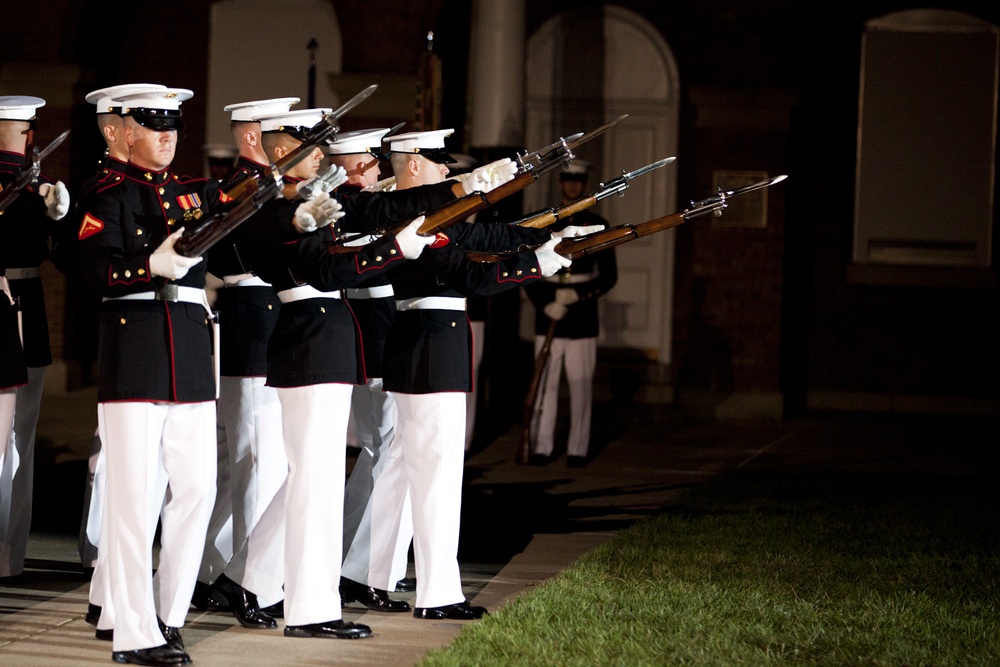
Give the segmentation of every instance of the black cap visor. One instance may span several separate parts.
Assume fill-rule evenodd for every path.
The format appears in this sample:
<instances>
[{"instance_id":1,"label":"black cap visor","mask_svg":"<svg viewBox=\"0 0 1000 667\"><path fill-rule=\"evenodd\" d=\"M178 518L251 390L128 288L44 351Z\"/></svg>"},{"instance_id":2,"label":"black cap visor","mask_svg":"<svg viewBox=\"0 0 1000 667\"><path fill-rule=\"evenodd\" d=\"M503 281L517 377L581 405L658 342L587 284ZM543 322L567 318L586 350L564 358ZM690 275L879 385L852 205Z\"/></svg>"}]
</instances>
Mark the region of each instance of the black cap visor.
<instances>
[{"instance_id":1,"label":"black cap visor","mask_svg":"<svg viewBox=\"0 0 1000 667\"><path fill-rule=\"evenodd\" d=\"M159 131L182 130L184 126L180 118L181 114L180 110L169 110L142 108L130 108L125 111L124 116L133 118L136 122L145 127L155 131Z\"/></svg>"},{"instance_id":2,"label":"black cap visor","mask_svg":"<svg viewBox=\"0 0 1000 667\"><path fill-rule=\"evenodd\" d=\"M430 149L422 149L418 148L415 152L433 162L441 164L453 164L457 162L453 157L442 148Z\"/></svg>"}]
</instances>

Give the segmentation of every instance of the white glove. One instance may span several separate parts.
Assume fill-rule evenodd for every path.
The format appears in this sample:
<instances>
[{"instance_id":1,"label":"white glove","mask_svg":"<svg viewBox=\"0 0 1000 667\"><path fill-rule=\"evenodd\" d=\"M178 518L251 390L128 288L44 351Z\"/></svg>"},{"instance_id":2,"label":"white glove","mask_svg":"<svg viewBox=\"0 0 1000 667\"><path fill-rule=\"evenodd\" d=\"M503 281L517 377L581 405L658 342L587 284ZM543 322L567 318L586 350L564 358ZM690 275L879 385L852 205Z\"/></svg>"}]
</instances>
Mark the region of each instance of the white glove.
<instances>
[{"instance_id":1,"label":"white glove","mask_svg":"<svg viewBox=\"0 0 1000 667\"><path fill-rule=\"evenodd\" d=\"M436 235L424 236L417 233L417 230L424 221L426 216L419 216L412 221L403 229L396 234L395 239L405 259L417 259L425 247L432 244L436 239Z\"/></svg>"},{"instance_id":2,"label":"white glove","mask_svg":"<svg viewBox=\"0 0 1000 667\"><path fill-rule=\"evenodd\" d=\"M296 210L293 219L293 224L300 233L312 232L331 223L344 216L341 204L335 199L331 198L328 192L321 192L312 199L299 205Z\"/></svg>"},{"instance_id":3,"label":"white glove","mask_svg":"<svg viewBox=\"0 0 1000 667\"><path fill-rule=\"evenodd\" d=\"M572 305L573 304L580 300L579 295L575 289L571 288L558 288L555 293L555 301L566 306Z\"/></svg>"},{"instance_id":4,"label":"white glove","mask_svg":"<svg viewBox=\"0 0 1000 667\"><path fill-rule=\"evenodd\" d=\"M567 267L571 265L571 260L555 252L554 248L559 242L558 238L553 238L538 247L535 251L536 257L539 264L539 269L543 277L547 277L556 273L559 269Z\"/></svg>"},{"instance_id":5,"label":"white glove","mask_svg":"<svg viewBox=\"0 0 1000 667\"><path fill-rule=\"evenodd\" d=\"M467 177L460 181L466 194L471 194L476 191L486 193L513 179L517 171L518 165L509 158L504 158L472 170Z\"/></svg>"},{"instance_id":6,"label":"white glove","mask_svg":"<svg viewBox=\"0 0 1000 667\"><path fill-rule=\"evenodd\" d=\"M47 208L47 215L53 220L59 220L67 214L70 206L70 196L67 188L60 180L53 184L43 183L39 185L38 192L43 198Z\"/></svg>"},{"instance_id":7,"label":"white glove","mask_svg":"<svg viewBox=\"0 0 1000 667\"><path fill-rule=\"evenodd\" d=\"M564 238L584 236L604 229L605 225L598 225L580 226L570 225L562 230L551 233L554 238Z\"/></svg>"},{"instance_id":8,"label":"white glove","mask_svg":"<svg viewBox=\"0 0 1000 667\"><path fill-rule=\"evenodd\" d=\"M295 188L297 195L302 199L307 201L312 199L322 192L330 192L347 180L347 174L343 167L331 165L328 169L316 176L310 179L296 183Z\"/></svg>"},{"instance_id":9,"label":"white glove","mask_svg":"<svg viewBox=\"0 0 1000 667\"><path fill-rule=\"evenodd\" d=\"M175 241L182 235L185 228L181 227L165 239L149 258L149 267L151 276L160 276L172 280L177 280L184 277L191 267L202 261L202 257L189 258L178 253L174 250Z\"/></svg>"},{"instance_id":10,"label":"white glove","mask_svg":"<svg viewBox=\"0 0 1000 667\"><path fill-rule=\"evenodd\" d=\"M553 301L546 305L543 310L544 314L552 320L558 321L564 318L567 313L568 309L566 305L562 304L557 301Z\"/></svg>"}]
</instances>

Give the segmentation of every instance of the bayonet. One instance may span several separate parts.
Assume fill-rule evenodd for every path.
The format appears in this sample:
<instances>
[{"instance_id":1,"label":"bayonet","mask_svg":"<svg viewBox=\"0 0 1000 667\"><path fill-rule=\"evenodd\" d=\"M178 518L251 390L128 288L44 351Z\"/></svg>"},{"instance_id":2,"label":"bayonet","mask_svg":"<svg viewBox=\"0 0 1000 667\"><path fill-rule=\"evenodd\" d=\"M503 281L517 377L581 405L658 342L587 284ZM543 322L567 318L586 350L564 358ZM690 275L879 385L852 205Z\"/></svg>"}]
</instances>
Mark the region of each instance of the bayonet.
<instances>
[{"instance_id":1,"label":"bayonet","mask_svg":"<svg viewBox=\"0 0 1000 667\"><path fill-rule=\"evenodd\" d=\"M66 129L43 149L39 149L37 145L32 147L28 161L19 169L14 181L0 195L0 214L19 196L22 190L30 184L37 184L41 171L41 163L54 150L65 141L71 131Z\"/></svg>"}]
</instances>

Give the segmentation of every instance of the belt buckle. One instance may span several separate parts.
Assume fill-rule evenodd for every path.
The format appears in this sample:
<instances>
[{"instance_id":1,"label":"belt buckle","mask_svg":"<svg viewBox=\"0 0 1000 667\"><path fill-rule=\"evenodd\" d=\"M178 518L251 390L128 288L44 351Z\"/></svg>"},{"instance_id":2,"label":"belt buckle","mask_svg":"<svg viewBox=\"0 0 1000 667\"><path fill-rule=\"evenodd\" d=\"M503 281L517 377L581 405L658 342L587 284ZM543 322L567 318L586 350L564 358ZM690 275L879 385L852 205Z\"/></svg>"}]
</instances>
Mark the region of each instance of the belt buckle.
<instances>
[{"instance_id":1,"label":"belt buckle","mask_svg":"<svg viewBox=\"0 0 1000 667\"><path fill-rule=\"evenodd\" d=\"M567 272L559 273L559 282L563 284L570 284L571 280L571 274Z\"/></svg>"},{"instance_id":2,"label":"belt buckle","mask_svg":"<svg viewBox=\"0 0 1000 667\"><path fill-rule=\"evenodd\" d=\"M177 285L173 284L166 284L156 292L156 300L161 301L177 302L179 299L179 290Z\"/></svg>"}]
</instances>

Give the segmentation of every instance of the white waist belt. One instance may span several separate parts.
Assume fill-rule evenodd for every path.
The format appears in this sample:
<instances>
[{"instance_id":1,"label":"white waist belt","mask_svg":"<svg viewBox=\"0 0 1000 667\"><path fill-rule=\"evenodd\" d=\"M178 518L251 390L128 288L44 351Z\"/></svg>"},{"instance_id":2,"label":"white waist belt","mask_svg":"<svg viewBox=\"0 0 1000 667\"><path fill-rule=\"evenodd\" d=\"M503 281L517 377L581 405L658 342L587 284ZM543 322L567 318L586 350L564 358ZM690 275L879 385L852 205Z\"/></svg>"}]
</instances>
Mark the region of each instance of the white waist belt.
<instances>
[{"instance_id":1,"label":"white waist belt","mask_svg":"<svg viewBox=\"0 0 1000 667\"><path fill-rule=\"evenodd\" d=\"M370 299L392 297L394 293L392 285L381 285L364 288L352 288L346 289L346 294L349 299Z\"/></svg>"},{"instance_id":2,"label":"white waist belt","mask_svg":"<svg viewBox=\"0 0 1000 667\"><path fill-rule=\"evenodd\" d=\"M15 280L32 278L36 278L40 276L39 267L27 267L25 268L7 268L5 272L7 280Z\"/></svg>"},{"instance_id":3,"label":"white waist belt","mask_svg":"<svg viewBox=\"0 0 1000 667\"><path fill-rule=\"evenodd\" d=\"M341 291L323 292L310 285L303 285L297 287L284 290L278 292L279 300L283 303L288 303L296 301L314 298L324 298L341 299Z\"/></svg>"},{"instance_id":4,"label":"white waist belt","mask_svg":"<svg viewBox=\"0 0 1000 667\"><path fill-rule=\"evenodd\" d=\"M207 306L207 297L204 289L168 284L158 291L147 291L129 294L117 297L104 297L102 301L153 300L193 303Z\"/></svg>"},{"instance_id":5,"label":"white waist belt","mask_svg":"<svg viewBox=\"0 0 1000 667\"><path fill-rule=\"evenodd\" d=\"M558 273L548 277L545 277L544 280L551 283L568 284L576 284L589 282L597 278L599 274L595 272L592 272L587 274L574 274Z\"/></svg>"},{"instance_id":6,"label":"white waist belt","mask_svg":"<svg viewBox=\"0 0 1000 667\"><path fill-rule=\"evenodd\" d=\"M271 285L255 275L250 273L244 274L224 276L223 281L227 287L244 287L253 286L270 287Z\"/></svg>"},{"instance_id":7,"label":"white waist belt","mask_svg":"<svg viewBox=\"0 0 1000 667\"><path fill-rule=\"evenodd\" d=\"M443 310L466 311L466 299L463 297L445 297L438 296L434 297L421 297L397 300L396 305L398 311L431 309L436 310Z\"/></svg>"}]
</instances>

